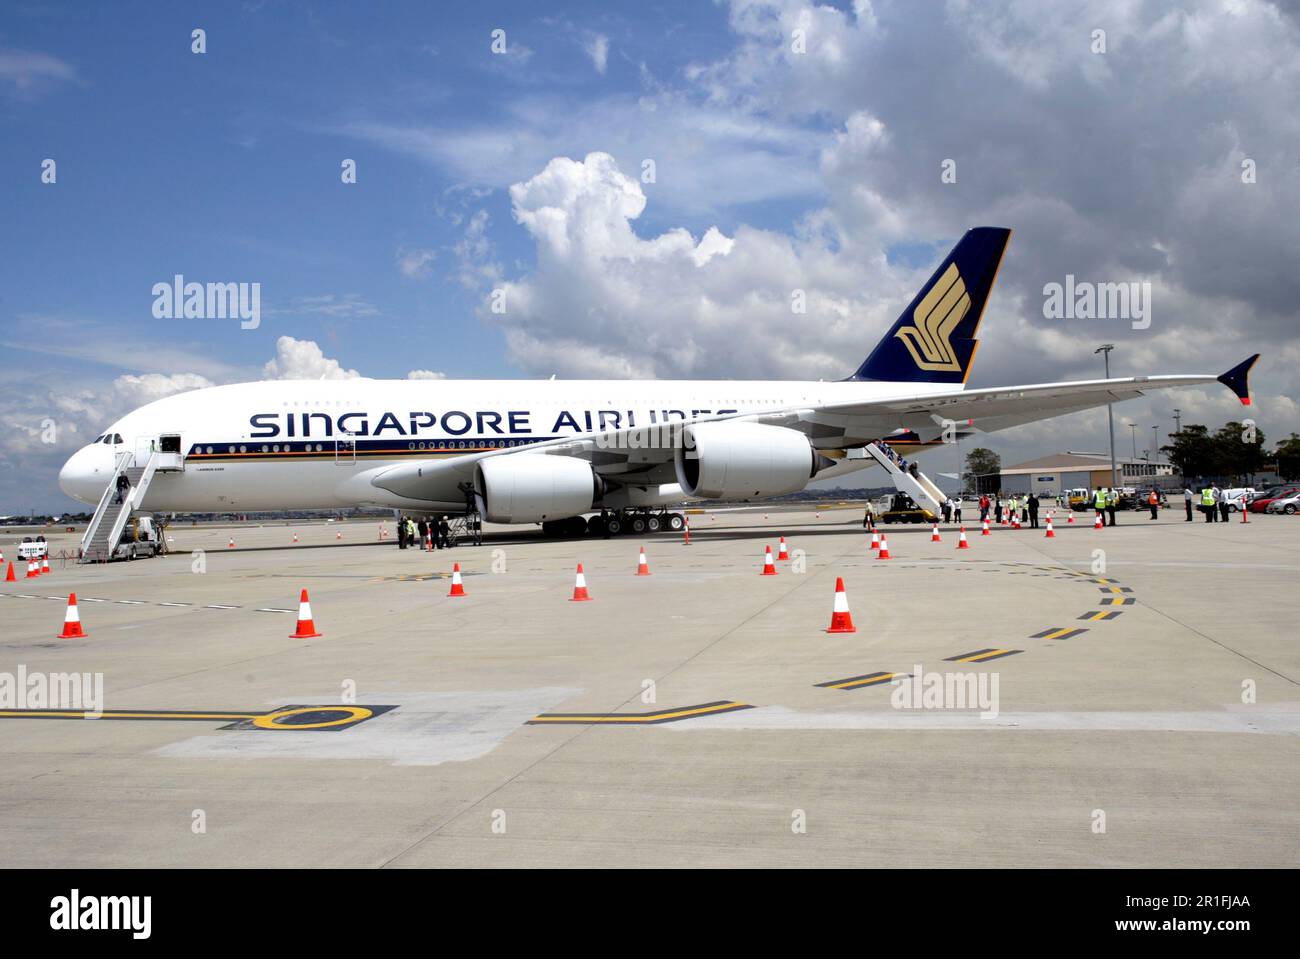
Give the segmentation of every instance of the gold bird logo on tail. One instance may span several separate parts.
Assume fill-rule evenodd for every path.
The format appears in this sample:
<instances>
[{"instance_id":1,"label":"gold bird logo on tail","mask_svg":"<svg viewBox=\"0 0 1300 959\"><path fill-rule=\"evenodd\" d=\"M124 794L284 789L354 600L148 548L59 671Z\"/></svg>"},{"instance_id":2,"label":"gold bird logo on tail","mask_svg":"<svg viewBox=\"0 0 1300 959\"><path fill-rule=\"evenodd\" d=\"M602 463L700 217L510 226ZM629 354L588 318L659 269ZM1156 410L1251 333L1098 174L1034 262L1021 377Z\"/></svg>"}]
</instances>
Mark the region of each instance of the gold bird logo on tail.
<instances>
[{"instance_id":1,"label":"gold bird logo on tail","mask_svg":"<svg viewBox=\"0 0 1300 959\"><path fill-rule=\"evenodd\" d=\"M971 301L955 263L950 265L917 306L913 313L915 325L901 327L895 335L902 340L919 369L933 371L961 371L961 365L951 343L951 335L970 308Z\"/></svg>"}]
</instances>

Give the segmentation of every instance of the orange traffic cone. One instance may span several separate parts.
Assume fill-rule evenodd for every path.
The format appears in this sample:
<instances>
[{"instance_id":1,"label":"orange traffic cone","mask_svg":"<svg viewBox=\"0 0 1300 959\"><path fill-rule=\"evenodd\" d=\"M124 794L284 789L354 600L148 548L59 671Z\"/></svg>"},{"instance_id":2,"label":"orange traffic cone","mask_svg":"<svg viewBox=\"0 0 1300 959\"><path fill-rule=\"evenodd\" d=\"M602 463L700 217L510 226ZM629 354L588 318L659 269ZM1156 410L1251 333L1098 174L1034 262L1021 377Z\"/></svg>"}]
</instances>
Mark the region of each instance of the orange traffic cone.
<instances>
[{"instance_id":1,"label":"orange traffic cone","mask_svg":"<svg viewBox=\"0 0 1300 959\"><path fill-rule=\"evenodd\" d=\"M932 525L932 531L931 542L941 542L941 539L937 522Z\"/></svg>"},{"instance_id":2,"label":"orange traffic cone","mask_svg":"<svg viewBox=\"0 0 1300 959\"><path fill-rule=\"evenodd\" d=\"M12 561L10 561L8 565L5 581L8 582L12 582L16 581Z\"/></svg>"},{"instance_id":3,"label":"orange traffic cone","mask_svg":"<svg viewBox=\"0 0 1300 959\"><path fill-rule=\"evenodd\" d=\"M774 564L773 557L771 552L770 545L765 546L765 555L764 566L761 575L766 576L774 576L778 574Z\"/></svg>"},{"instance_id":4,"label":"orange traffic cone","mask_svg":"<svg viewBox=\"0 0 1300 959\"><path fill-rule=\"evenodd\" d=\"M589 596L582 564L580 562L577 566L574 591L571 600L576 602L585 601L589 601L593 598Z\"/></svg>"},{"instance_id":5,"label":"orange traffic cone","mask_svg":"<svg viewBox=\"0 0 1300 959\"><path fill-rule=\"evenodd\" d=\"M463 587L460 568L458 563L453 563L452 580L448 597L462 597L467 595Z\"/></svg>"},{"instance_id":6,"label":"orange traffic cone","mask_svg":"<svg viewBox=\"0 0 1300 959\"><path fill-rule=\"evenodd\" d=\"M688 517L684 519L684 540L683 545L690 546L690 536L689 519Z\"/></svg>"},{"instance_id":7,"label":"orange traffic cone","mask_svg":"<svg viewBox=\"0 0 1300 959\"><path fill-rule=\"evenodd\" d=\"M87 635L82 629L76 597L75 593L70 593L62 633L56 638L83 638Z\"/></svg>"},{"instance_id":8,"label":"orange traffic cone","mask_svg":"<svg viewBox=\"0 0 1300 959\"><path fill-rule=\"evenodd\" d=\"M638 566L636 576L647 576L651 575L645 553L644 547L640 547Z\"/></svg>"},{"instance_id":9,"label":"orange traffic cone","mask_svg":"<svg viewBox=\"0 0 1300 959\"><path fill-rule=\"evenodd\" d=\"M341 530L337 530L336 533L336 540L341 540Z\"/></svg>"},{"instance_id":10,"label":"orange traffic cone","mask_svg":"<svg viewBox=\"0 0 1300 959\"><path fill-rule=\"evenodd\" d=\"M1094 529L1103 529L1103 525L1102 516L1100 511L1096 511L1093 526Z\"/></svg>"},{"instance_id":11,"label":"orange traffic cone","mask_svg":"<svg viewBox=\"0 0 1300 959\"><path fill-rule=\"evenodd\" d=\"M292 542L296 544L297 543L299 542L299 538L297 533L295 531L292 538Z\"/></svg>"},{"instance_id":12,"label":"orange traffic cone","mask_svg":"<svg viewBox=\"0 0 1300 959\"><path fill-rule=\"evenodd\" d=\"M784 536L780 537L778 554L776 558L779 561L788 561L790 557L788 553L785 539Z\"/></svg>"},{"instance_id":13,"label":"orange traffic cone","mask_svg":"<svg viewBox=\"0 0 1300 959\"><path fill-rule=\"evenodd\" d=\"M1055 538L1051 515L1049 514L1046 521L1046 527L1045 538Z\"/></svg>"},{"instance_id":14,"label":"orange traffic cone","mask_svg":"<svg viewBox=\"0 0 1300 959\"><path fill-rule=\"evenodd\" d=\"M319 637L321 634L315 631L313 616L308 596L308 591L305 588L301 590L296 632L289 637L303 639Z\"/></svg>"},{"instance_id":15,"label":"orange traffic cone","mask_svg":"<svg viewBox=\"0 0 1300 959\"><path fill-rule=\"evenodd\" d=\"M885 534L882 533L880 539L880 547L876 558L879 560L886 560L891 558Z\"/></svg>"},{"instance_id":16,"label":"orange traffic cone","mask_svg":"<svg viewBox=\"0 0 1300 959\"><path fill-rule=\"evenodd\" d=\"M825 631L829 633L852 633L856 631L852 621L842 578L837 576L831 624Z\"/></svg>"},{"instance_id":17,"label":"orange traffic cone","mask_svg":"<svg viewBox=\"0 0 1300 959\"><path fill-rule=\"evenodd\" d=\"M432 534L430 530L426 535L426 541L425 545L426 551L432 551L433 549Z\"/></svg>"},{"instance_id":18,"label":"orange traffic cone","mask_svg":"<svg viewBox=\"0 0 1300 959\"><path fill-rule=\"evenodd\" d=\"M1074 523L1074 513L1072 509L1067 513L1067 525Z\"/></svg>"},{"instance_id":19,"label":"orange traffic cone","mask_svg":"<svg viewBox=\"0 0 1300 959\"><path fill-rule=\"evenodd\" d=\"M1243 502L1241 510L1242 518L1242 523L1244 524L1248 523L1247 515L1249 511L1248 506L1243 497Z\"/></svg>"},{"instance_id":20,"label":"orange traffic cone","mask_svg":"<svg viewBox=\"0 0 1300 959\"><path fill-rule=\"evenodd\" d=\"M982 530L981 535L986 536L990 535L990 529L989 524L987 518L982 521Z\"/></svg>"},{"instance_id":21,"label":"orange traffic cone","mask_svg":"<svg viewBox=\"0 0 1300 959\"><path fill-rule=\"evenodd\" d=\"M956 549L969 549L967 538L963 527L960 528L959 540Z\"/></svg>"},{"instance_id":22,"label":"orange traffic cone","mask_svg":"<svg viewBox=\"0 0 1300 959\"><path fill-rule=\"evenodd\" d=\"M229 540L228 544L228 548L231 549L235 548L235 542L232 535Z\"/></svg>"},{"instance_id":23,"label":"orange traffic cone","mask_svg":"<svg viewBox=\"0 0 1300 959\"><path fill-rule=\"evenodd\" d=\"M49 564L48 555L42 556L41 565L41 575L48 575L51 571Z\"/></svg>"},{"instance_id":24,"label":"orange traffic cone","mask_svg":"<svg viewBox=\"0 0 1300 959\"><path fill-rule=\"evenodd\" d=\"M874 527L872 530L872 535L870 544L870 548L874 550L878 550L880 545L880 534Z\"/></svg>"},{"instance_id":25,"label":"orange traffic cone","mask_svg":"<svg viewBox=\"0 0 1300 959\"><path fill-rule=\"evenodd\" d=\"M1020 522L1018 513L1013 513L1012 515L1010 524L1012 529L1020 529Z\"/></svg>"},{"instance_id":26,"label":"orange traffic cone","mask_svg":"<svg viewBox=\"0 0 1300 959\"><path fill-rule=\"evenodd\" d=\"M35 578L39 575L37 571L37 566L34 560L29 558L28 563L27 573L25 578Z\"/></svg>"}]
</instances>

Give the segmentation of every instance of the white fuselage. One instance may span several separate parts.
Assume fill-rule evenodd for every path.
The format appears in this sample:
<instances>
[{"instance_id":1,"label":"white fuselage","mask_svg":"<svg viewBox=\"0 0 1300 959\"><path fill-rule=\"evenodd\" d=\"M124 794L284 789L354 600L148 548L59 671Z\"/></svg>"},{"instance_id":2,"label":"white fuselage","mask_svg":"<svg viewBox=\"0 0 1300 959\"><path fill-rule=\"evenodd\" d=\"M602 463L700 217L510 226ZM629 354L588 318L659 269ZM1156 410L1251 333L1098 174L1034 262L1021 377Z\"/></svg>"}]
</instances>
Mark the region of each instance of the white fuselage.
<instances>
[{"instance_id":1,"label":"white fuselage","mask_svg":"<svg viewBox=\"0 0 1300 959\"><path fill-rule=\"evenodd\" d=\"M910 383L759 381L485 381L353 379L310 381L267 381L202 389L162 399L127 414L107 429L108 441L88 444L71 457L59 475L62 490L85 503L97 504L113 474L116 453L132 452L141 463L151 449L174 443L183 456L183 469L154 476L142 508L160 512L218 512L377 506L416 510L461 509L465 496L450 480L429 499L409 499L373 485L370 480L388 468L417 460L440 460L486 449L511 448L556 438L630 426L647 427L731 411L744 412L958 392L960 387ZM818 475L822 479L864 467L870 461L846 460ZM662 489L663 501L684 499L680 489Z\"/></svg>"}]
</instances>

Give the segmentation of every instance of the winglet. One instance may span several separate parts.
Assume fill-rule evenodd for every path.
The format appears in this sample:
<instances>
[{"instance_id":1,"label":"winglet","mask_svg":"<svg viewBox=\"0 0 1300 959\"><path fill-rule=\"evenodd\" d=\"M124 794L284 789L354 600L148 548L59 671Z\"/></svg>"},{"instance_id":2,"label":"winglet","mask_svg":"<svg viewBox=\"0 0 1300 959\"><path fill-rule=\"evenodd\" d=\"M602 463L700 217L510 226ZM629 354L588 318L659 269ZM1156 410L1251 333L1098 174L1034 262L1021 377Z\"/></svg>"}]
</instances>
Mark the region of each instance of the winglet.
<instances>
[{"instance_id":1,"label":"winglet","mask_svg":"<svg viewBox=\"0 0 1300 959\"><path fill-rule=\"evenodd\" d=\"M1216 378L1230 389L1239 397L1243 405L1251 406L1251 400L1249 388L1249 373L1261 354L1257 353Z\"/></svg>"}]
</instances>

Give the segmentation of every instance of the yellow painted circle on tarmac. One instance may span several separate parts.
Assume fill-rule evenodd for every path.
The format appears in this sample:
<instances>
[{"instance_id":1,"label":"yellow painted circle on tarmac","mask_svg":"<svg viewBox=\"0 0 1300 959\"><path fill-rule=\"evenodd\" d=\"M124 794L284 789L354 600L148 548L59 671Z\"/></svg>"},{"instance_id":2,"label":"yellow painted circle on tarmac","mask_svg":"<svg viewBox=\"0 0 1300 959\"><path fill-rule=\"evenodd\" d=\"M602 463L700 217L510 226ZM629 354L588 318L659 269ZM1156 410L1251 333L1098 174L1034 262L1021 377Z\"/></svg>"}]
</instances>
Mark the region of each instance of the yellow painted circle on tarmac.
<instances>
[{"instance_id":1,"label":"yellow painted circle on tarmac","mask_svg":"<svg viewBox=\"0 0 1300 959\"><path fill-rule=\"evenodd\" d=\"M373 714L371 710L364 707L350 706L310 706L278 711L253 718L253 724L259 728L271 730L305 730L326 728L349 725L370 718ZM277 721L288 717L315 712L326 712L347 713L341 718L312 723L288 724Z\"/></svg>"}]
</instances>

